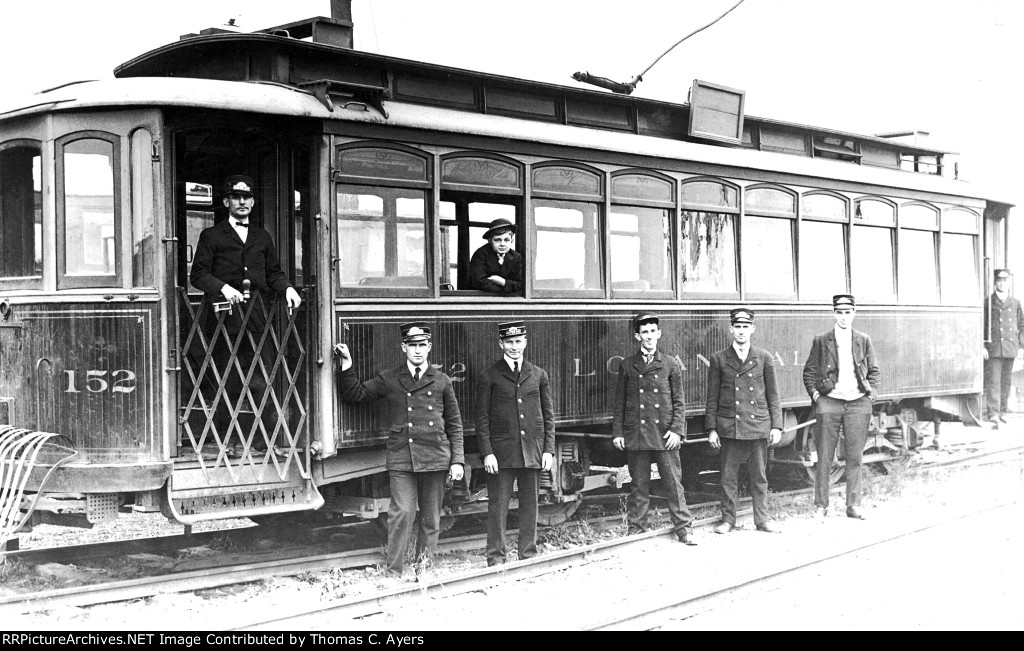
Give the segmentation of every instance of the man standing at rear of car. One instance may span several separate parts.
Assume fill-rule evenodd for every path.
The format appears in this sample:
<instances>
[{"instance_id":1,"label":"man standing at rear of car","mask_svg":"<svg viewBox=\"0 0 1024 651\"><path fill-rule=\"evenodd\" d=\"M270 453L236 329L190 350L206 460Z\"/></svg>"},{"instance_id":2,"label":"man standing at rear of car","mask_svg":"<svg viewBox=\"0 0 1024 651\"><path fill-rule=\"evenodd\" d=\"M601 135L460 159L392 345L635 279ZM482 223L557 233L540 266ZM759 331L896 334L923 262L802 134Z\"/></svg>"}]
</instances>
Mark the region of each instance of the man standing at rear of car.
<instances>
[{"instance_id":1,"label":"man standing at rear of car","mask_svg":"<svg viewBox=\"0 0 1024 651\"><path fill-rule=\"evenodd\" d=\"M985 419L998 428L1000 423L1006 423L1005 414L1008 409L1013 365L1024 342L1024 311L1019 300L1009 294L1009 285L1011 274L1009 269L998 269L994 275L995 289L984 305L985 332L989 335L983 349L985 397Z\"/></svg>"},{"instance_id":2,"label":"man standing at rear of car","mask_svg":"<svg viewBox=\"0 0 1024 651\"><path fill-rule=\"evenodd\" d=\"M816 518L822 519L826 516L829 503L831 465L842 428L845 443L846 515L852 519L865 519L860 507L861 475L861 460L881 376L870 337L852 328L856 307L854 296L847 294L833 295L833 315L835 323L834 329L815 337L803 371L803 383L813 402L815 414L814 441L817 454L815 489Z\"/></svg>"},{"instance_id":3,"label":"man standing at rear of car","mask_svg":"<svg viewBox=\"0 0 1024 651\"><path fill-rule=\"evenodd\" d=\"M339 389L342 400L349 402L368 402L386 398L389 429L386 458L392 500L388 512L388 536L387 567L389 574L401 577L418 510L420 526L416 544L417 572L427 568L436 549L440 530L440 517L447 475L459 482L464 474L464 455L462 422L451 379L428 363L427 357L431 349L431 330L427 322L411 322L400 326L406 360L400 365L382 372L363 384L352 369L353 361L347 345L339 344L334 348L340 364Z\"/></svg>"},{"instance_id":4,"label":"man standing at rear of car","mask_svg":"<svg viewBox=\"0 0 1024 651\"><path fill-rule=\"evenodd\" d=\"M524 354L527 344L527 331L524 321L513 321L498 325L499 344L504 356L480 374L477 386L475 421L479 450L487 476L488 498L487 543L486 554L488 566L506 563L506 541L505 530L513 483L517 484L519 509L518 557L521 561L536 555L539 482L541 471L550 471L553 465L555 438L553 408L547 372L525 360Z\"/></svg>"},{"instance_id":5,"label":"man standing at rear of car","mask_svg":"<svg viewBox=\"0 0 1024 651\"><path fill-rule=\"evenodd\" d=\"M630 493L627 502L628 534L639 533L646 530L650 499L651 463L655 460L667 495L669 513L677 539L687 545L696 545L691 530L692 516L686 504L681 478L680 448L686 437L685 410L680 363L673 357L662 353L657 347L661 334L659 317L648 311L633 317L632 324L635 339L640 343L640 351L621 361L613 406L612 443L616 449L625 450L631 481Z\"/></svg>"},{"instance_id":6,"label":"man standing at rear of car","mask_svg":"<svg viewBox=\"0 0 1024 651\"><path fill-rule=\"evenodd\" d=\"M766 475L768 447L781 440L782 412L773 358L768 351L751 346L751 338L755 330L753 310L744 307L730 310L730 332L734 340L730 346L713 354L709 366L705 417L709 443L713 449L720 449L721 483L723 494L721 505L722 520L714 529L715 533L724 534L735 528L738 497L739 467L746 463L756 530L778 534L779 528L770 518L767 506L768 481Z\"/></svg>"}]
</instances>

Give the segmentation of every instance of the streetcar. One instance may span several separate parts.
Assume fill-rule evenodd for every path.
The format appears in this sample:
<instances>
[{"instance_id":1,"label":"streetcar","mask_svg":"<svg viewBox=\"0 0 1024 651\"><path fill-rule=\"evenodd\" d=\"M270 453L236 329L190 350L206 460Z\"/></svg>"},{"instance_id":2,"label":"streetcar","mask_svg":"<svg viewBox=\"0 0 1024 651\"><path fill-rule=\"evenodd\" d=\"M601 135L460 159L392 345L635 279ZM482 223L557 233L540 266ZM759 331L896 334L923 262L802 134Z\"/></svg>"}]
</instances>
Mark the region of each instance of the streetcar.
<instances>
[{"instance_id":1,"label":"streetcar","mask_svg":"<svg viewBox=\"0 0 1024 651\"><path fill-rule=\"evenodd\" d=\"M695 80L689 102L679 104L481 73L353 50L350 6L335 1L334 13L248 34L204 29L116 67L113 80L74 83L3 103L0 115L0 521L6 533L44 523L86 527L132 512L159 512L184 525L221 518L384 518L389 500L384 459L387 424L380 405L347 405L338 399L334 345L348 343L361 378L401 362L398 323L424 319L434 328L432 363L452 377L466 428L466 480L451 487L444 506L447 516L486 510L486 492L472 429L476 376L498 355L496 324L515 318L528 323L528 358L550 373L557 426L555 466L542 477L541 522L551 524L570 518L588 492L621 484L624 455L610 447L610 407L619 361L635 349L629 318L642 309L661 315L663 349L683 364L689 438L681 452L689 479L716 463L702 424L708 357L728 343L728 309L742 303L757 311L757 344L775 354L786 421L785 437L769 452L772 467L810 473L815 463L832 462L834 480L842 475L842 459L817 460L810 434L812 415L800 374L813 335L832 327L830 296L848 292L858 296L858 327L872 335L883 373L864 462L899 463L940 421L976 419L982 386L982 307L992 269L1006 266L1010 203L958 180L952 155L900 137L862 135L744 115L742 91ZM255 296L241 310L266 315L262 330L240 334L261 351L244 367L238 355L221 365L210 352L218 345L233 347L221 309L188 283L198 233L223 219L221 180L233 173L257 180L255 220L272 234L288 277L304 298L298 310ZM501 216L518 225L515 247L524 256L526 283L519 297L467 290L467 264L489 222Z\"/></svg>"}]
</instances>

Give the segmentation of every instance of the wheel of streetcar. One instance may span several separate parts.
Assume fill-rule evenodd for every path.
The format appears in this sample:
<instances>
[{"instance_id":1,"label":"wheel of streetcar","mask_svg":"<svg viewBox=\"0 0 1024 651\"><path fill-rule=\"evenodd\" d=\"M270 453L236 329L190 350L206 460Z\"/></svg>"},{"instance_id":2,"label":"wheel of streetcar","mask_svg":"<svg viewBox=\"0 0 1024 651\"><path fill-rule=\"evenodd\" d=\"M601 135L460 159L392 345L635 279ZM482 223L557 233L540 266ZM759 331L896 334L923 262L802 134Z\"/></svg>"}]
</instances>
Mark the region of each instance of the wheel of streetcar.
<instances>
[{"instance_id":1,"label":"wheel of streetcar","mask_svg":"<svg viewBox=\"0 0 1024 651\"><path fill-rule=\"evenodd\" d=\"M583 500L582 494L574 501L555 504L540 504L538 510L538 524L542 526L553 526L564 523L574 515L579 508Z\"/></svg>"},{"instance_id":2,"label":"wheel of streetcar","mask_svg":"<svg viewBox=\"0 0 1024 651\"><path fill-rule=\"evenodd\" d=\"M906 469L911 464L913 459L912 455L902 455L897 451L889 448L877 447L873 447L864 450L864 456L871 454L885 453L890 455L889 459L870 464L874 470L887 475L892 475Z\"/></svg>"}]
</instances>

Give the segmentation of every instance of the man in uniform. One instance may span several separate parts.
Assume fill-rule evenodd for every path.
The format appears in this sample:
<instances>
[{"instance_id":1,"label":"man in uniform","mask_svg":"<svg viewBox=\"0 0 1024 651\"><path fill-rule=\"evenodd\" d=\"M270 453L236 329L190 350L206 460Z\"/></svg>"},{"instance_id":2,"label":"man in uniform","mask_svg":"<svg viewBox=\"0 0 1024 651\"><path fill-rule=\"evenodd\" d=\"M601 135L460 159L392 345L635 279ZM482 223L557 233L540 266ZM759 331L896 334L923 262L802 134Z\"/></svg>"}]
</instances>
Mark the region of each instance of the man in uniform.
<instances>
[{"instance_id":1,"label":"man in uniform","mask_svg":"<svg viewBox=\"0 0 1024 651\"><path fill-rule=\"evenodd\" d=\"M552 469L555 443L554 415L547 372L523 359L527 343L527 331L524 321L513 321L498 325L499 344L504 356L480 374L477 386L475 422L479 449L487 476L488 496L487 545L486 554L488 566L506 562L506 545L505 532L508 510L514 481L518 488L519 512L518 558L522 560L537 555L536 536L540 472Z\"/></svg>"},{"instance_id":2,"label":"man in uniform","mask_svg":"<svg viewBox=\"0 0 1024 651\"><path fill-rule=\"evenodd\" d=\"M391 575L401 576L418 510L420 524L416 548L419 569L427 567L436 548L440 529L440 516L447 475L457 482L462 479L464 471L463 429L460 412L450 377L428 364L427 357L431 349L431 330L427 322L411 322L400 326L406 360L399 366L383 371L367 382L361 382L352 368L353 360L346 344L338 344L335 349L340 364L339 389L342 401L358 403L386 398L389 429L386 458L391 494L388 516L387 570Z\"/></svg>"},{"instance_id":3,"label":"man in uniform","mask_svg":"<svg viewBox=\"0 0 1024 651\"><path fill-rule=\"evenodd\" d=\"M478 249L472 256L469 263L468 277L469 289L512 295L521 295L523 288L523 257L511 247L517 227L506 219L500 218L491 222L489 229L484 233L483 238L489 242Z\"/></svg>"},{"instance_id":4,"label":"man in uniform","mask_svg":"<svg viewBox=\"0 0 1024 651\"><path fill-rule=\"evenodd\" d=\"M662 353L656 348L661 335L659 319L654 313L645 312L633 317L632 324L635 339L640 343L640 351L621 361L613 406L612 441L614 448L626 451L631 483L630 493L627 502L628 533L638 533L646 530L650 498L651 463L655 460L667 494L670 517L678 539L688 545L696 545L691 532L692 516L686 504L681 478L680 448L686 437L685 410L680 363L673 357Z\"/></svg>"},{"instance_id":5,"label":"man in uniform","mask_svg":"<svg viewBox=\"0 0 1024 651\"><path fill-rule=\"evenodd\" d=\"M870 337L852 328L856 307L854 296L847 294L833 295L834 328L815 337L803 371L803 383L813 402L815 414L814 439L817 454L815 492L816 517L825 518L829 504L830 472L841 428L845 436L846 516L856 519L865 519L860 507L861 475L861 460L881 376Z\"/></svg>"},{"instance_id":6,"label":"man in uniform","mask_svg":"<svg viewBox=\"0 0 1024 651\"><path fill-rule=\"evenodd\" d=\"M1005 414L1008 409L1013 364L1020 348L1024 343L1024 311L1019 300L1009 294L1010 271L1006 269L995 270L995 289L990 298L986 299L984 309L985 329L988 341L983 348L985 396L985 419L998 428L1000 422L1006 423Z\"/></svg>"},{"instance_id":7,"label":"man in uniform","mask_svg":"<svg viewBox=\"0 0 1024 651\"><path fill-rule=\"evenodd\" d=\"M253 292L260 292L267 305L272 294L283 295L289 308L298 308L302 299L289 281L280 264L277 250L269 233L249 219L254 207L254 182L250 176L232 175L225 178L223 203L228 211L228 218L202 231L197 243L190 276L191 285L205 293L208 305L204 327L211 338L216 330L217 318L212 307L213 302L224 301L236 307L224 317L225 328L233 345L241 331L245 283L249 283ZM229 398L235 399L242 393L243 378L254 364L255 352L247 338L243 337L237 348L237 357L242 372L228 371L224 381ZM258 306L252 309L246 328L258 342L267 321L266 312ZM261 403L267 386L261 374L255 371L251 377L248 387L253 397L253 410ZM212 342L214 358L218 368L225 368L230 354L228 342L217 340ZM225 409L220 409L216 417L217 431L224 435L225 445L230 435L230 418ZM251 443L254 450L266 450L268 445L258 433ZM268 432L274 432L273 424L265 423Z\"/></svg>"},{"instance_id":8,"label":"man in uniform","mask_svg":"<svg viewBox=\"0 0 1024 651\"><path fill-rule=\"evenodd\" d=\"M705 421L710 447L721 450L722 520L714 529L715 533L724 534L735 528L738 496L739 465L746 464L756 527L760 532L779 533L778 527L770 518L767 506L768 483L766 473L768 447L781 439L782 412L773 359L768 351L751 346L751 338L755 330L753 309L737 307L730 312L732 345L712 355L708 375Z\"/></svg>"}]
</instances>

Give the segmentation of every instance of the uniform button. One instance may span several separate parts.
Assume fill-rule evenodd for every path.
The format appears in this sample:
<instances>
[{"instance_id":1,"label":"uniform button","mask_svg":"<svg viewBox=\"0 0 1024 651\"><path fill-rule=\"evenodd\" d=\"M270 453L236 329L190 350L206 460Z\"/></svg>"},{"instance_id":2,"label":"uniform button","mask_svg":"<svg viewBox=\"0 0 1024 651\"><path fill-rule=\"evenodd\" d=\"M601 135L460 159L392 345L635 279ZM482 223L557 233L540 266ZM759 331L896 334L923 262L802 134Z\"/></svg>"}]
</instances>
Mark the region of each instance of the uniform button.
<instances>
[{"instance_id":1,"label":"uniform button","mask_svg":"<svg viewBox=\"0 0 1024 651\"><path fill-rule=\"evenodd\" d=\"M659 391L658 389L654 389L654 393L658 393Z\"/></svg>"},{"instance_id":2,"label":"uniform button","mask_svg":"<svg viewBox=\"0 0 1024 651\"><path fill-rule=\"evenodd\" d=\"M411 396L412 395L411 393L407 393L407 396Z\"/></svg>"},{"instance_id":3,"label":"uniform button","mask_svg":"<svg viewBox=\"0 0 1024 651\"><path fill-rule=\"evenodd\" d=\"M641 409L645 407L645 405L641 404L640 407Z\"/></svg>"},{"instance_id":4,"label":"uniform button","mask_svg":"<svg viewBox=\"0 0 1024 651\"><path fill-rule=\"evenodd\" d=\"M740 403L738 400L734 403L737 405L741 404Z\"/></svg>"},{"instance_id":5,"label":"uniform button","mask_svg":"<svg viewBox=\"0 0 1024 651\"><path fill-rule=\"evenodd\" d=\"M737 414L735 418L737 419L740 419L740 416L738 415Z\"/></svg>"},{"instance_id":6,"label":"uniform button","mask_svg":"<svg viewBox=\"0 0 1024 651\"><path fill-rule=\"evenodd\" d=\"M521 435L525 436L525 431L521 430Z\"/></svg>"},{"instance_id":7,"label":"uniform button","mask_svg":"<svg viewBox=\"0 0 1024 651\"><path fill-rule=\"evenodd\" d=\"M413 439L410 438L409 441L411 444L413 441Z\"/></svg>"},{"instance_id":8,"label":"uniform button","mask_svg":"<svg viewBox=\"0 0 1024 651\"><path fill-rule=\"evenodd\" d=\"M427 393L428 396L432 395L432 393L433 392L429 391Z\"/></svg>"},{"instance_id":9,"label":"uniform button","mask_svg":"<svg viewBox=\"0 0 1024 651\"><path fill-rule=\"evenodd\" d=\"M428 410L432 410L433 408L432 406L428 406Z\"/></svg>"},{"instance_id":10,"label":"uniform button","mask_svg":"<svg viewBox=\"0 0 1024 651\"><path fill-rule=\"evenodd\" d=\"M521 418L525 418L525 414L521 414L520 416Z\"/></svg>"},{"instance_id":11,"label":"uniform button","mask_svg":"<svg viewBox=\"0 0 1024 651\"><path fill-rule=\"evenodd\" d=\"M646 421L644 420L639 421L642 423L640 424L645 424Z\"/></svg>"},{"instance_id":12,"label":"uniform button","mask_svg":"<svg viewBox=\"0 0 1024 651\"><path fill-rule=\"evenodd\" d=\"M660 420L656 420L655 422L656 424L660 424Z\"/></svg>"},{"instance_id":13,"label":"uniform button","mask_svg":"<svg viewBox=\"0 0 1024 651\"><path fill-rule=\"evenodd\" d=\"M408 423L408 425L409 427L413 427L413 423L409 422L411 423Z\"/></svg>"},{"instance_id":14,"label":"uniform button","mask_svg":"<svg viewBox=\"0 0 1024 651\"><path fill-rule=\"evenodd\" d=\"M655 378L655 379L659 379L657 378L659 377L656 373Z\"/></svg>"},{"instance_id":15,"label":"uniform button","mask_svg":"<svg viewBox=\"0 0 1024 651\"><path fill-rule=\"evenodd\" d=\"M433 426L435 424L432 421L428 423L429 426Z\"/></svg>"},{"instance_id":16,"label":"uniform button","mask_svg":"<svg viewBox=\"0 0 1024 651\"><path fill-rule=\"evenodd\" d=\"M749 390L753 391L754 389L754 387L749 387Z\"/></svg>"},{"instance_id":17,"label":"uniform button","mask_svg":"<svg viewBox=\"0 0 1024 651\"><path fill-rule=\"evenodd\" d=\"M752 377L752 374L750 373L748 373L748 377Z\"/></svg>"},{"instance_id":18,"label":"uniform button","mask_svg":"<svg viewBox=\"0 0 1024 651\"><path fill-rule=\"evenodd\" d=\"M639 392L640 393L642 394L643 392L644 394L644 390L642 389L640 389Z\"/></svg>"},{"instance_id":19,"label":"uniform button","mask_svg":"<svg viewBox=\"0 0 1024 651\"><path fill-rule=\"evenodd\" d=\"M642 379L644 377L642 376L644 375L640 374L637 376Z\"/></svg>"},{"instance_id":20,"label":"uniform button","mask_svg":"<svg viewBox=\"0 0 1024 651\"><path fill-rule=\"evenodd\" d=\"M756 417L754 416L756 415L752 414L750 416L752 419Z\"/></svg>"},{"instance_id":21,"label":"uniform button","mask_svg":"<svg viewBox=\"0 0 1024 651\"><path fill-rule=\"evenodd\" d=\"M409 411L411 412L412 411L412 407L409 407L408 410Z\"/></svg>"},{"instance_id":22,"label":"uniform button","mask_svg":"<svg viewBox=\"0 0 1024 651\"><path fill-rule=\"evenodd\" d=\"M518 400L519 403L522 403L523 401L520 397Z\"/></svg>"},{"instance_id":23,"label":"uniform button","mask_svg":"<svg viewBox=\"0 0 1024 651\"><path fill-rule=\"evenodd\" d=\"M737 378L741 377L741 374L737 374L736 376Z\"/></svg>"},{"instance_id":24,"label":"uniform button","mask_svg":"<svg viewBox=\"0 0 1024 651\"><path fill-rule=\"evenodd\" d=\"M750 402L751 405L755 404L753 400L751 401Z\"/></svg>"},{"instance_id":25,"label":"uniform button","mask_svg":"<svg viewBox=\"0 0 1024 651\"><path fill-rule=\"evenodd\" d=\"M656 405L653 407L658 408L661 406L659 404L654 404Z\"/></svg>"}]
</instances>

